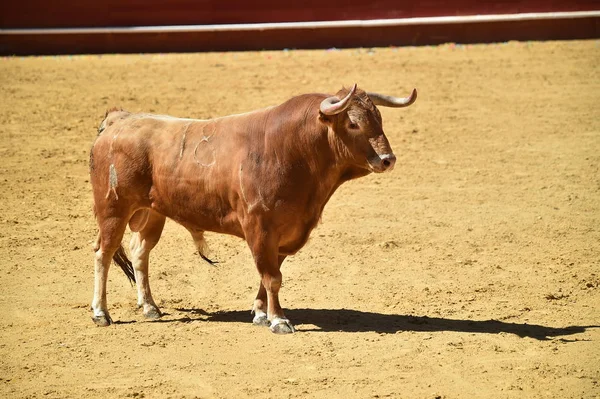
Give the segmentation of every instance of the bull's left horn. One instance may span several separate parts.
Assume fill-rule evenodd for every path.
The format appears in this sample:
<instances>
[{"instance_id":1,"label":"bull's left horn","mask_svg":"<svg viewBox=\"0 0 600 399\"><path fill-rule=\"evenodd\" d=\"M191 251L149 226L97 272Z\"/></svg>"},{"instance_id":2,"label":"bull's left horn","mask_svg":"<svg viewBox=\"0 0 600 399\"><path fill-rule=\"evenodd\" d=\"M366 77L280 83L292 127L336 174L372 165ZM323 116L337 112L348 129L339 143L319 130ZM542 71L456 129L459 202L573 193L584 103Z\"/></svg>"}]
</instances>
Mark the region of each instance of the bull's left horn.
<instances>
[{"instance_id":1,"label":"bull's left horn","mask_svg":"<svg viewBox=\"0 0 600 399\"><path fill-rule=\"evenodd\" d=\"M322 101L320 105L320 110L323 114L328 115L334 115L343 112L350 104L349 100L355 92L358 86L355 83L353 87L350 91L346 97L341 100L335 96L329 97Z\"/></svg>"},{"instance_id":2,"label":"bull's left horn","mask_svg":"<svg viewBox=\"0 0 600 399\"><path fill-rule=\"evenodd\" d=\"M417 91L418 90L414 89L409 97L396 97L370 92L366 93L375 105L379 105L387 107L406 107L414 103L417 98Z\"/></svg>"}]
</instances>

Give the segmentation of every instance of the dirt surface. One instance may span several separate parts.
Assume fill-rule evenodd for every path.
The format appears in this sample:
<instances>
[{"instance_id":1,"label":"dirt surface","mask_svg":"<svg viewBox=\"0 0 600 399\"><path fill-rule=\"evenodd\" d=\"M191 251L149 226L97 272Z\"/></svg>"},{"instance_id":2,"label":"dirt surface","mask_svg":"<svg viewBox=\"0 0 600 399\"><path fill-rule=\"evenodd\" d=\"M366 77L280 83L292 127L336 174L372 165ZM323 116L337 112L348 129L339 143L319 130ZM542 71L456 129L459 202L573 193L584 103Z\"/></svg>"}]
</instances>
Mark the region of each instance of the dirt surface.
<instances>
[{"instance_id":1,"label":"dirt surface","mask_svg":"<svg viewBox=\"0 0 600 399\"><path fill-rule=\"evenodd\" d=\"M0 314L0 398L182 398L299 397L322 398L598 398L600 388L600 42L584 41L361 50L11 58L0 58ZM170 221L151 259L150 276L155 299L167 314L160 322L146 322L136 307L135 290L116 266L109 271L109 307L116 326L96 328L90 317L93 280L92 241L96 235L88 173L88 152L105 109L118 104L129 110L203 118L242 112L283 102L291 96L307 92L335 93L341 86L357 82L364 89L402 96L417 86L420 98L409 109L382 109L385 130L399 160L393 173L362 178L342 186L331 200L305 249L285 262L281 300L298 333L280 337L251 324L250 308L259 280L245 243L233 237L207 234L212 257L221 262L214 268L201 261L186 230Z\"/></svg>"}]
</instances>

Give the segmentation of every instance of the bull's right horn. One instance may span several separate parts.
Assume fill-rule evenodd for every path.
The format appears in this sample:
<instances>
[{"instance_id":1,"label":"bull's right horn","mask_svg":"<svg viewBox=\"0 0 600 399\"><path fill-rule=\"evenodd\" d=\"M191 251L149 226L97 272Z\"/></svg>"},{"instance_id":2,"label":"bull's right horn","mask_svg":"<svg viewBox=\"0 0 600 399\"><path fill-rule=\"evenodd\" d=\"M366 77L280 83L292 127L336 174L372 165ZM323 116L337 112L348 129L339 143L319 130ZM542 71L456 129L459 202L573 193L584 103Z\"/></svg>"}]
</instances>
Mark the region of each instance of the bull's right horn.
<instances>
[{"instance_id":1,"label":"bull's right horn","mask_svg":"<svg viewBox=\"0 0 600 399\"><path fill-rule=\"evenodd\" d=\"M367 94L372 101L375 105L379 105L387 107L406 107L414 103L417 98L417 90L414 88L410 96L406 98L389 96L381 94L369 92Z\"/></svg>"},{"instance_id":2,"label":"bull's right horn","mask_svg":"<svg viewBox=\"0 0 600 399\"><path fill-rule=\"evenodd\" d=\"M350 91L346 97L340 101L338 97L335 96L329 97L322 101L320 105L320 110L323 114L328 115L335 115L340 113L344 111L350 104L349 100L355 92L358 86L355 83L353 87Z\"/></svg>"}]
</instances>

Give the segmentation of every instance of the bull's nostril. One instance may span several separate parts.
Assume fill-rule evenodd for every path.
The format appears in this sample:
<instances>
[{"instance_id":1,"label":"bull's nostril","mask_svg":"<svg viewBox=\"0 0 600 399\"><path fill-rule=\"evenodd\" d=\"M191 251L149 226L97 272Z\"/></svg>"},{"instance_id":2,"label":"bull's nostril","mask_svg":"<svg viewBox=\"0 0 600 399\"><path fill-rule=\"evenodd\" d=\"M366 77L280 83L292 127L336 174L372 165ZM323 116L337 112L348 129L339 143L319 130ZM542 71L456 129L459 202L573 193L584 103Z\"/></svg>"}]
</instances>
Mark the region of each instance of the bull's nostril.
<instances>
[{"instance_id":1,"label":"bull's nostril","mask_svg":"<svg viewBox=\"0 0 600 399\"><path fill-rule=\"evenodd\" d=\"M375 159L369 159L369 163L372 169L377 172L381 172L388 171L392 170L396 162L396 158L393 154L387 153L386 154L380 155Z\"/></svg>"}]
</instances>

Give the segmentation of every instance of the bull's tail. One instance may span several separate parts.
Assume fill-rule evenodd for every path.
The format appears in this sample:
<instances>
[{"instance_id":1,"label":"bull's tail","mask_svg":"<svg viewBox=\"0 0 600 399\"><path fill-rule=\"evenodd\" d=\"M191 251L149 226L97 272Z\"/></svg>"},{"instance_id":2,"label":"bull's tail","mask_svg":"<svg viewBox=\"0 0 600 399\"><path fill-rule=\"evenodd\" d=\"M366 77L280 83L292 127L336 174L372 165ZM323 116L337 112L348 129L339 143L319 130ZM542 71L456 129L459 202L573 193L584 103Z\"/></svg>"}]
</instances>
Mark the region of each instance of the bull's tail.
<instances>
[{"instance_id":1,"label":"bull's tail","mask_svg":"<svg viewBox=\"0 0 600 399\"><path fill-rule=\"evenodd\" d=\"M136 282L134 270L131 262L128 258L122 245L120 245L118 249L113 256L113 260L123 271L129 280L132 285Z\"/></svg>"},{"instance_id":2,"label":"bull's tail","mask_svg":"<svg viewBox=\"0 0 600 399\"><path fill-rule=\"evenodd\" d=\"M211 265L214 266L220 262L212 260L205 255L201 252L199 252L200 257L205 261Z\"/></svg>"}]
</instances>

